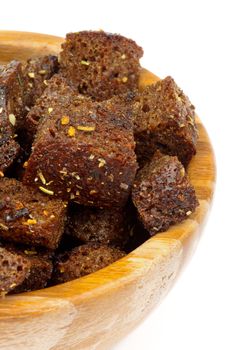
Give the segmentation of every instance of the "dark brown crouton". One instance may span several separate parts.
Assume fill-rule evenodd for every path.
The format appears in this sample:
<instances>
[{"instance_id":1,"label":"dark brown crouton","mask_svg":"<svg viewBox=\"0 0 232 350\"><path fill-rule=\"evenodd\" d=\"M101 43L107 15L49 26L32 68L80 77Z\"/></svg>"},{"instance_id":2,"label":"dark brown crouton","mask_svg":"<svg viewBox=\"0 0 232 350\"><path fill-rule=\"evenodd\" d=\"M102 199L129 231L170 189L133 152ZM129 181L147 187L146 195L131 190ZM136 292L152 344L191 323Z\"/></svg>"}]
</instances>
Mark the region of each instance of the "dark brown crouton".
<instances>
[{"instance_id":1,"label":"dark brown crouton","mask_svg":"<svg viewBox=\"0 0 232 350\"><path fill-rule=\"evenodd\" d=\"M0 108L5 112L11 127L14 129L18 122L18 119L20 119L23 112L23 91L24 93L23 86L23 81L22 64L17 61L11 61L10 63L4 66L0 66Z\"/></svg>"},{"instance_id":2,"label":"dark brown crouton","mask_svg":"<svg viewBox=\"0 0 232 350\"><path fill-rule=\"evenodd\" d=\"M46 88L48 84L48 80L58 71L58 59L56 56L49 55L43 56L36 58L29 59L23 67L23 72L24 94L24 103L26 110L26 114L30 108L34 105L37 99L41 96L43 92Z\"/></svg>"},{"instance_id":3,"label":"dark brown crouton","mask_svg":"<svg viewBox=\"0 0 232 350\"><path fill-rule=\"evenodd\" d=\"M106 209L78 207L76 212L71 215L70 220L68 224L68 234L76 238L83 243L93 242L120 247L124 247L129 238L129 222L125 208L121 209Z\"/></svg>"},{"instance_id":4,"label":"dark brown crouton","mask_svg":"<svg viewBox=\"0 0 232 350\"><path fill-rule=\"evenodd\" d=\"M114 107L109 104L94 102L88 100L82 103L73 100L72 104L66 103L54 105L50 115L41 122L33 146L33 150L28 162L23 183L41 188L45 186L50 195L67 200L71 200L81 204L100 207L123 206L127 201L135 175L137 167L136 158L134 151L133 124L131 116L120 110L120 106ZM46 181L37 175L42 173Z\"/></svg>"},{"instance_id":5,"label":"dark brown crouton","mask_svg":"<svg viewBox=\"0 0 232 350\"><path fill-rule=\"evenodd\" d=\"M90 243L75 248L71 251L58 257L57 262L54 268L54 274L53 279L55 283L63 283L86 275L94 272L105 267L119 259L123 257L125 253L119 249L95 243Z\"/></svg>"},{"instance_id":6,"label":"dark brown crouton","mask_svg":"<svg viewBox=\"0 0 232 350\"><path fill-rule=\"evenodd\" d=\"M17 249L16 252L19 253L30 265L29 274L20 285L16 286L12 293L19 293L27 291L36 290L41 289L46 287L48 283L51 278L53 269L53 265L51 260L48 254L38 252L34 249L26 249L20 252Z\"/></svg>"},{"instance_id":7,"label":"dark brown crouton","mask_svg":"<svg viewBox=\"0 0 232 350\"><path fill-rule=\"evenodd\" d=\"M198 204L195 192L189 181L184 168L175 156L162 155L158 150L153 157L150 163L147 163L137 174L132 192L132 197L135 207L137 208L140 219L144 226L152 236L158 232L167 230L169 226L180 222L185 219L194 211Z\"/></svg>"},{"instance_id":8,"label":"dark brown crouton","mask_svg":"<svg viewBox=\"0 0 232 350\"><path fill-rule=\"evenodd\" d=\"M60 200L54 200L54 199L37 192L33 189L25 186L17 180L13 179L2 178L0 181L0 237L1 237L10 242L16 242L33 246L41 246L50 249L55 249L58 245L64 229L64 224L66 216L66 205Z\"/></svg>"},{"instance_id":9,"label":"dark brown crouton","mask_svg":"<svg viewBox=\"0 0 232 350\"><path fill-rule=\"evenodd\" d=\"M18 118L20 118L22 113L23 104L22 97L22 89L20 81L22 72L20 63L16 61L12 61L12 62L5 66L0 66L0 172L4 172L13 162L16 157L18 156L20 148L16 141L14 140L15 128Z\"/></svg>"},{"instance_id":10,"label":"dark brown crouton","mask_svg":"<svg viewBox=\"0 0 232 350\"><path fill-rule=\"evenodd\" d=\"M2 175L3 176L5 171L12 165L14 160L19 156L20 152L20 147L19 145L14 139L10 138L6 141L5 140L4 142L5 138L4 136L2 139L0 137L0 179Z\"/></svg>"},{"instance_id":11,"label":"dark brown crouton","mask_svg":"<svg viewBox=\"0 0 232 350\"><path fill-rule=\"evenodd\" d=\"M49 118L51 113L55 108L57 112L66 106L66 109L70 105L75 101L76 105L80 104L84 101L88 100L88 98L81 95L77 95L73 90L67 83L65 79L59 75L55 74L47 83L48 85L42 95L37 101L34 107L32 107L26 118L26 127L28 132L28 136L33 139L38 127L40 120L44 118Z\"/></svg>"},{"instance_id":12,"label":"dark brown crouton","mask_svg":"<svg viewBox=\"0 0 232 350\"><path fill-rule=\"evenodd\" d=\"M23 65L17 61L13 61L4 66L0 66L0 108L6 109L6 113L14 129L20 129L24 127L25 120L25 116L33 105L34 105L38 97L40 97L48 84L48 80L58 71L58 60L56 56L48 55L29 60Z\"/></svg>"},{"instance_id":13,"label":"dark brown crouton","mask_svg":"<svg viewBox=\"0 0 232 350\"><path fill-rule=\"evenodd\" d=\"M12 246L8 246L4 247L0 247L0 293L17 293L44 288L51 277L53 266L48 254L44 254L39 253L34 249L25 249L22 251Z\"/></svg>"},{"instance_id":14,"label":"dark brown crouton","mask_svg":"<svg viewBox=\"0 0 232 350\"><path fill-rule=\"evenodd\" d=\"M165 152L171 155L177 155L180 161L186 166L196 152L197 132L195 121L195 115L194 108L188 98L179 88L171 77L167 78L147 87L134 98L135 118L134 130L136 143L136 151L139 163L142 165L148 160L150 160L156 149L160 147Z\"/></svg>"},{"instance_id":15,"label":"dark brown crouton","mask_svg":"<svg viewBox=\"0 0 232 350\"><path fill-rule=\"evenodd\" d=\"M25 279L29 276L30 270L30 265L29 261L19 254L13 253L2 247L0 247L0 296L3 296L17 287L17 286L22 284Z\"/></svg>"},{"instance_id":16,"label":"dark brown crouton","mask_svg":"<svg viewBox=\"0 0 232 350\"><path fill-rule=\"evenodd\" d=\"M78 33L71 33L67 34L66 39L62 46L63 50L60 55L61 74L76 88L79 93L88 95L98 100L104 100L109 98L116 94L122 93L137 87L140 68L139 60L143 54L143 50L135 42L120 35L106 33L102 31L83 31Z\"/></svg>"}]
</instances>

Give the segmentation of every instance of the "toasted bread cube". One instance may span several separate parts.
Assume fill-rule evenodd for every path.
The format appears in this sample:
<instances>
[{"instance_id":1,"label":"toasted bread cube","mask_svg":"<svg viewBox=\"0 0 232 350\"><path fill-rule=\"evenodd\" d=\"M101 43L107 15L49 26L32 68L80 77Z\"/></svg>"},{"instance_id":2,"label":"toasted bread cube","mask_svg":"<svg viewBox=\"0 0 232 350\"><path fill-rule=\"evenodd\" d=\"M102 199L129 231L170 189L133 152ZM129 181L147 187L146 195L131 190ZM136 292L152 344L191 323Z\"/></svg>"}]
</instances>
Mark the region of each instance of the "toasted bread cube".
<instances>
[{"instance_id":1,"label":"toasted bread cube","mask_svg":"<svg viewBox=\"0 0 232 350\"><path fill-rule=\"evenodd\" d=\"M1 120L3 115L5 111L5 116L7 120L7 124L14 130L18 123L22 115L23 111L24 103L23 98L24 88L23 81L22 64L17 61L11 61L10 63L4 66L0 66L0 96Z\"/></svg>"},{"instance_id":2,"label":"toasted bread cube","mask_svg":"<svg viewBox=\"0 0 232 350\"><path fill-rule=\"evenodd\" d=\"M24 257L19 254L13 253L2 247L0 247L0 296L3 296L17 287L17 286L22 284L25 279L29 276L30 270L30 264Z\"/></svg>"},{"instance_id":3,"label":"toasted bread cube","mask_svg":"<svg viewBox=\"0 0 232 350\"><path fill-rule=\"evenodd\" d=\"M184 168L177 158L176 156L163 155L158 150L153 157L150 163L148 163L140 170L138 172L133 186L132 195L133 202L138 211L139 217L145 228L147 229L152 236L158 232L167 230L170 226L178 223L189 217L188 216L195 210L198 205L198 201L193 187L189 182L187 175Z\"/></svg>"},{"instance_id":4,"label":"toasted bread cube","mask_svg":"<svg viewBox=\"0 0 232 350\"><path fill-rule=\"evenodd\" d=\"M15 159L19 156L20 152L20 147L19 145L14 139L10 138L6 141L2 141L4 140L0 139L0 178L3 176L5 171L12 166L13 163Z\"/></svg>"},{"instance_id":5,"label":"toasted bread cube","mask_svg":"<svg viewBox=\"0 0 232 350\"><path fill-rule=\"evenodd\" d=\"M125 253L119 249L95 243L90 243L75 248L69 252L67 252L59 256L58 257L54 268L53 281L56 283L62 283L67 282L94 272L105 267L126 255Z\"/></svg>"},{"instance_id":6,"label":"toasted bread cube","mask_svg":"<svg viewBox=\"0 0 232 350\"><path fill-rule=\"evenodd\" d=\"M120 106L115 107L108 103L99 103L88 100L80 104L79 96L70 103L70 99L66 103L54 105L50 115L41 122L35 139L24 177L24 183L38 188L43 191L43 181L38 174L42 173L47 184L46 189L56 197L74 201L79 204L102 207L119 206L124 206L128 198L137 168L136 158L134 150L135 146L133 134L133 124L131 116L120 110Z\"/></svg>"},{"instance_id":7,"label":"toasted bread cube","mask_svg":"<svg viewBox=\"0 0 232 350\"><path fill-rule=\"evenodd\" d=\"M75 88L79 93L88 95L97 100L104 100L109 98L116 94L122 93L137 87L140 70L139 60L143 54L143 50L135 42L120 35L106 33L102 31L84 31L77 33L71 33L67 34L66 39L62 46L63 51L61 51L60 58L61 73Z\"/></svg>"},{"instance_id":8,"label":"toasted bread cube","mask_svg":"<svg viewBox=\"0 0 232 350\"><path fill-rule=\"evenodd\" d=\"M15 129L18 119L21 118L23 106L23 99L22 101L23 92L21 84L21 80L22 70L21 63L16 61L11 61L8 65L4 66L0 66L0 172L4 173L6 169L10 167L15 159L19 155L20 147L14 139Z\"/></svg>"},{"instance_id":9,"label":"toasted bread cube","mask_svg":"<svg viewBox=\"0 0 232 350\"><path fill-rule=\"evenodd\" d=\"M64 230L64 226L66 217L66 204L60 200L54 199L24 185L20 182L14 179L1 178L0 183L0 237L7 241L30 245L31 246L39 246L51 249L55 249L57 248Z\"/></svg>"},{"instance_id":10,"label":"toasted bread cube","mask_svg":"<svg viewBox=\"0 0 232 350\"><path fill-rule=\"evenodd\" d=\"M198 134L195 119L195 113L194 108L186 95L179 88L171 77L167 77L153 85L148 86L134 98L135 113L134 124L134 129L136 144L136 153L140 164L144 165L146 161L151 159L155 151L159 148L165 153L178 156L179 159L186 167L196 151L196 146Z\"/></svg>"},{"instance_id":11,"label":"toasted bread cube","mask_svg":"<svg viewBox=\"0 0 232 350\"><path fill-rule=\"evenodd\" d=\"M27 111L31 107L36 103L37 99L41 96L43 92L47 87L49 79L57 72L59 67L58 60L57 56L51 55L48 55L35 58L30 58L23 66L24 93L24 103Z\"/></svg>"},{"instance_id":12,"label":"toasted bread cube","mask_svg":"<svg viewBox=\"0 0 232 350\"><path fill-rule=\"evenodd\" d=\"M54 109L58 110L64 108L64 105L68 107L75 99L75 104L80 104L84 101L88 100L88 98L81 95L77 95L72 88L68 85L66 81L61 75L55 74L47 83L47 87L43 93L34 106L26 116L26 125L28 136L32 141L37 131L38 126L41 120L45 118L49 118Z\"/></svg>"},{"instance_id":13,"label":"toasted bread cube","mask_svg":"<svg viewBox=\"0 0 232 350\"><path fill-rule=\"evenodd\" d=\"M10 246L0 247L0 292L2 295L10 292L13 293L17 293L39 289L46 287L47 283L51 278L53 266L51 260L48 255L49 254L39 253L34 249L25 249L21 251L17 248Z\"/></svg>"},{"instance_id":14,"label":"toasted bread cube","mask_svg":"<svg viewBox=\"0 0 232 350\"><path fill-rule=\"evenodd\" d=\"M69 222L67 226L66 232L71 236L83 243L87 243L92 242L123 248L129 239L130 229L130 223L128 217L126 208L119 209L115 208L109 208L105 209L86 207L78 207L70 216Z\"/></svg>"}]
</instances>

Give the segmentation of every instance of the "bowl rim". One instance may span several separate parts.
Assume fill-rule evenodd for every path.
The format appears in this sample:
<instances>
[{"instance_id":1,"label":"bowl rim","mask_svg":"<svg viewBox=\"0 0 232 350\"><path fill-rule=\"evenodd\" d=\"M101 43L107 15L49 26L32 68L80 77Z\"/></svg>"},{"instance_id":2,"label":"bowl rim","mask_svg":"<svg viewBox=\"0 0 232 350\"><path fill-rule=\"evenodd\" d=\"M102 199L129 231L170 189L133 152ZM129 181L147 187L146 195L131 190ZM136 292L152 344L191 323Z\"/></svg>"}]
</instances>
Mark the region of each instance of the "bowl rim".
<instances>
[{"instance_id":1,"label":"bowl rim","mask_svg":"<svg viewBox=\"0 0 232 350\"><path fill-rule=\"evenodd\" d=\"M81 301L106 292L113 288L116 290L145 274L155 264L159 264L164 256L168 257L177 249L183 256L183 261L188 258L188 250L191 248L193 236L200 236L200 231L205 221L213 197L216 174L216 169L214 153L207 133L198 116L196 120L199 130L199 138L197 148L197 153L191 161L188 170L189 177L196 189L200 204L196 211L188 219L177 225L171 226L169 230L155 235L123 258L104 268L91 274L72 281L35 291L22 293L17 295L8 296L4 299L0 300L0 308L3 313L0 317L4 315L4 303L14 305L18 300L22 300L21 307L17 313L19 317L27 302L23 302L23 297L28 297L68 299L76 303ZM40 46L45 40L48 46L50 45L57 53L63 38L53 35L28 32L14 31L0 31L0 44L9 45L14 44L16 40L20 40L20 44L30 45L33 39L33 44ZM159 78L145 69L141 70L140 87L157 81Z\"/></svg>"}]
</instances>

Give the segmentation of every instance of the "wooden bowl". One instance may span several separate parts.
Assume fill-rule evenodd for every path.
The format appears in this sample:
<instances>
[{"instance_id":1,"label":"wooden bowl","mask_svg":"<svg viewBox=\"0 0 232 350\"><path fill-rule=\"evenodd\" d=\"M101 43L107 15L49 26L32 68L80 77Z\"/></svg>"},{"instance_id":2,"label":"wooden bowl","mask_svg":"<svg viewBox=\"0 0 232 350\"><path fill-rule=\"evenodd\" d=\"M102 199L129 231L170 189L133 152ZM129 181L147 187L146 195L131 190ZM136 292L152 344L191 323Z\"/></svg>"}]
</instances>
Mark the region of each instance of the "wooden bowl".
<instances>
[{"instance_id":1,"label":"wooden bowl","mask_svg":"<svg viewBox=\"0 0 232 350\"><path fill-rule=\"evenodd\" d=\"M171 227L168 231L158 234L150 239L124 258L97 272L82 278L60 285L42 290L7 297L0 301L0 350L7 350L73 350L109 349L111 345L124 336L142 320L150 310L156 306L168 292L197 245L213 195L215 180L215 163L212 148L207 134L198 117L197 122L199 130L199 139L197 149L197 154L191 161L188 171L191 182L195 187L200 204L196 212L181 224ZM0 36L0 62L5 63L13 59L25 60L29 57L43 54L59 52L62 38L48 35L20 32L1 31ZM156 76L144 69L139 80L141 88L158 80Z\"/></svg>"}]
</instances>

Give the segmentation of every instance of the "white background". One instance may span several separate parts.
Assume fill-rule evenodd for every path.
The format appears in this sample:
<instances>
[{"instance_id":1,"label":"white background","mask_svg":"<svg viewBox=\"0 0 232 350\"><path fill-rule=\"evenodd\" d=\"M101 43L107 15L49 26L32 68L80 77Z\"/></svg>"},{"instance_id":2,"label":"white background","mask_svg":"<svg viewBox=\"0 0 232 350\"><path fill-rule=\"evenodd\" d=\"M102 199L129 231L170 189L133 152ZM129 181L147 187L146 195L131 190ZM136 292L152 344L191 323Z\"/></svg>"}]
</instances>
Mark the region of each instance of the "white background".
<instances>
[{"instance_id":1,"label":"white background","mask_svg":"<svg viewBox=\"0 0 232 350\"><path fill-rule=\"evenodd\" d=\"M141 64L161 77L171 74L190 97L195 106L211 137L216 152L218 174L216 195L210 217L197 251L181 278L160 306L130 335L114 348L114 350L159 350L232 349L231 333L232 295L231 280L232 258L232 189L231 161L232 141L232 67L231 41L232 31L232 12L230 8L230 1L178 1L157 0L151 1L109 1L94 1L90 0L72 1L16 1L1 1L0 12L0 29L22 30L46 33L64 36L66 32L101 28L107 31L120 33L134 39L144 48L145 54Z\"/></svg>"}]
</instances>

